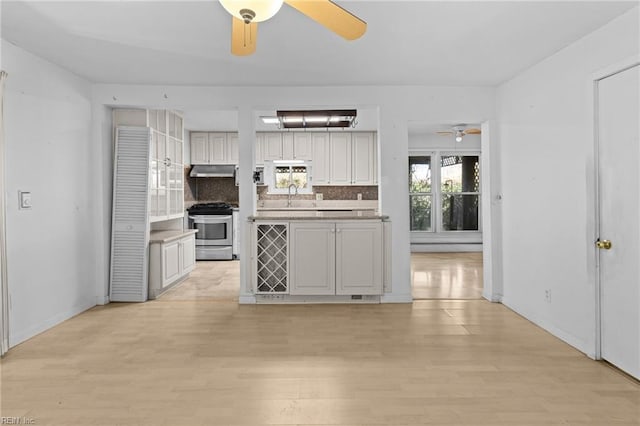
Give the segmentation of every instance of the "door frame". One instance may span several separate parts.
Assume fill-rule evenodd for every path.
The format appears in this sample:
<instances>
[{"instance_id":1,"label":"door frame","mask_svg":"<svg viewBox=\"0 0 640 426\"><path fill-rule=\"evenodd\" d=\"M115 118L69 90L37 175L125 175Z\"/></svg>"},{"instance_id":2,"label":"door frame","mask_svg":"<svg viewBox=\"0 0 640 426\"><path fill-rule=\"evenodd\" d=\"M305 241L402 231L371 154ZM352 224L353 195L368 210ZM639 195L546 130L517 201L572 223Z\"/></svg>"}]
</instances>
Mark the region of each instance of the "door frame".
<instances>
[{"instance_id":1,"label":"door frame","mask_svg":"<svg viewBox=\"0 0 640 426\"><path fill-rule=\"evenodd\" d=\"M7 263L6 221L5 169L5 156L4 125L3 110L4 84L8 74L4 71L0 69L0 171L0 269L0 356L3 356L9 349L9 303Z\"/></svg>"},{"instance_id":2,"label":"door frame","mask_svg":"<svg viewBox=\"0 0 640 426\"><path fill-rule=\"evenodd\" d=\"M594 318L595 322L594 325L595 335L593 353L588 355L597 360L602 359L601 347L602 339L602 311L601 307L602 285L600 277L600 271L599 252L595 247L595 241L599 238L600 226L600 160L599 155L600 151L599 128L599 98L598 93L600 81L612 76L630 69L636 66L640 66L640 58L637 56L632 56L613 64L593 74L590 80L590 88L589 92L592 109L592 113L591 117L592 121L593 149L593 177L592 181L588 182L588 187L593 188L592 192L594 196L593 201L594 211L594 217L592 218L593 228L593 232L591 236L591 248L593 255L593 266L592 271L594 279L594 305L595 313Z\"/></svg>"}]
</instances>

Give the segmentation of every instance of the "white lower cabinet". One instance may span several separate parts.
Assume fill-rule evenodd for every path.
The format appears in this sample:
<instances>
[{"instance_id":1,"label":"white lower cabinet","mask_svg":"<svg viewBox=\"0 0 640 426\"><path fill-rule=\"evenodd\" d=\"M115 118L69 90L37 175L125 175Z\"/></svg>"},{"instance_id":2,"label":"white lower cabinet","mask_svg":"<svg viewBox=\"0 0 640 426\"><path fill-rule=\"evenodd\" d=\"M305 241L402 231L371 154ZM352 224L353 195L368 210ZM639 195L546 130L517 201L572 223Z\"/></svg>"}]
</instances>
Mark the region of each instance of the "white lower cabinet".
<instances>
[{"instance_id":1,"label":"white lower cabinet","mask_svg":"<svg viewBox=\"0 0 640 426\"><path fill-rule=\"evenodd\" d=\"M149 260L149 298L154 299L171 286L185 278L195 268L195 235L192 233L176 238L172 237L161 239L152 237L149 248L150 253Z\"/></svg>"},{"instance_id":2,"label":"white lower cabinet","mask_svg":"<svg viewBox=\"0 0 640 426\"><path fill-rule=\"evenodd\" d=\"M289 294L294 295L379 295L383 293L383 236L381 221L325 222L305 221L303 222L290 222L289 227L290 231Z\"/></svg>"}]
</instances>

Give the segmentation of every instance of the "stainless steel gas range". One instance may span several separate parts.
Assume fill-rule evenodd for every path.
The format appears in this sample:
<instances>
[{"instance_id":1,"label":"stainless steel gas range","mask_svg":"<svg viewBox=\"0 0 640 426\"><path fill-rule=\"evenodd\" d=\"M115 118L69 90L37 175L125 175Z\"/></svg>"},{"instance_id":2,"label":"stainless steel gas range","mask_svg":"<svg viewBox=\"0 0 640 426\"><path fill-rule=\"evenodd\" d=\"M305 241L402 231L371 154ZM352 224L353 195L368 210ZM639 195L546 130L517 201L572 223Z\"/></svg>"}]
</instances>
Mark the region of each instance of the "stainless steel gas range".
<instances>
[{"instance_id":1,"label":"stainless steel gas range","mask_svg":"<svg viewBox=\"0 0 640 426\"><path fill-rule=\"evenodd\" d=\"M226 203L205 203L201 204L196 204L187 209L189 229L198 229L196 235L196 260L229 260L233 259L233 211L232 206Z\"/></svg>"}]
</instances>

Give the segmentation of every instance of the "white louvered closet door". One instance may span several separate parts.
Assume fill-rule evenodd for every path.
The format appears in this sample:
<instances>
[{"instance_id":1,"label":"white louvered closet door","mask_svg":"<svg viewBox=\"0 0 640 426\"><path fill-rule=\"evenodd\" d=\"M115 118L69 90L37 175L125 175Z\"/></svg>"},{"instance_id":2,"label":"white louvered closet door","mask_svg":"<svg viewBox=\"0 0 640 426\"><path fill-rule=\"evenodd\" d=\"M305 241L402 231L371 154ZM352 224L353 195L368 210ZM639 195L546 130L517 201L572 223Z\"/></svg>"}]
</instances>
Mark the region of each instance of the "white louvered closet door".
<instances>
[{"instance_id":1,"label":"white louvered closet door","mask_svg":"<svg viewBox=\"0 0 640 426\"><path fill-rule=\"evenodd\" d=\"M110 292L110 301L131 302L142 302L147 300L148 292L148 244L149 236L148 201L149 173L151 130L146 127L118 127L116 141L116 158L114 170L114 181L112 227Z\"/></svg>"}]
</instances>

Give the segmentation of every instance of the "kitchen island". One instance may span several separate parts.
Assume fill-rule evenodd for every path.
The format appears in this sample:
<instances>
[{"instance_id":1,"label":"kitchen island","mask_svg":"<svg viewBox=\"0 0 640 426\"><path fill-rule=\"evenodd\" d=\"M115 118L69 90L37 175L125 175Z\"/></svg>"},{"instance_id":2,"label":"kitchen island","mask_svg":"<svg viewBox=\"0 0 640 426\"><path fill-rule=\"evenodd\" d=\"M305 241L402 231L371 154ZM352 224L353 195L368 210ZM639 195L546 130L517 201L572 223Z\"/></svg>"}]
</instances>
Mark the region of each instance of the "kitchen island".
<instances>
[{"instance_id":1,"label":"kitchen island","mask_svg":"<svg viewBox=\"0 0 640 426\"><path fill-rule=\"evenodd\" d=\"M386 244L390 241L390 223L387 218L372 210L331 211L283 210L260 211L249 218L252 232L251 255L251 271L252 289L258 303L379 303L381 295L390 290L389 276L390 254Z\"/></svg>"}]
</instances>

